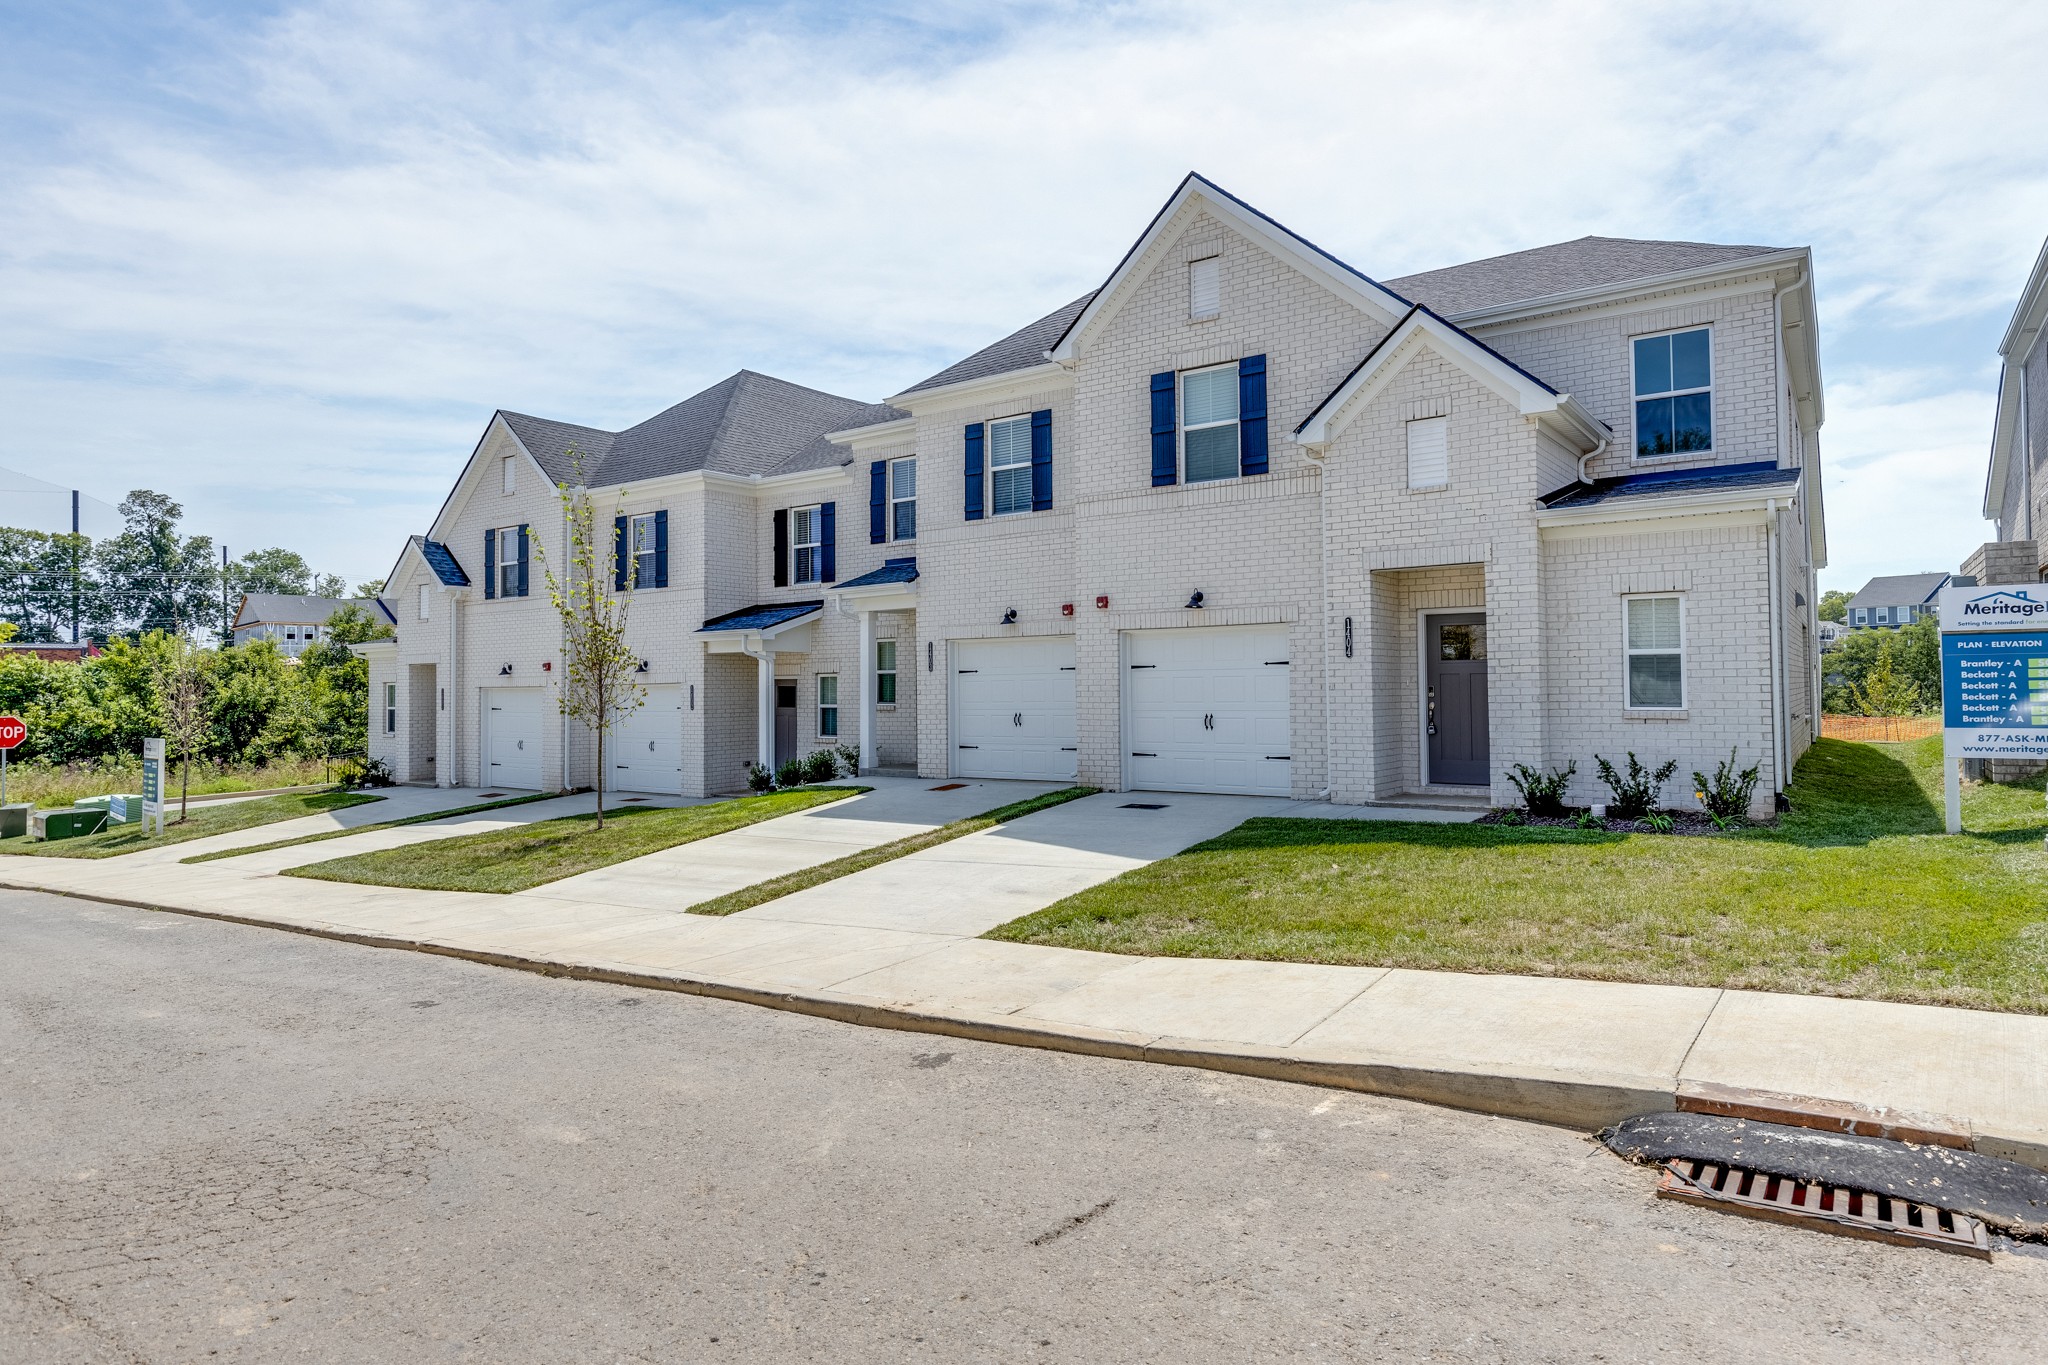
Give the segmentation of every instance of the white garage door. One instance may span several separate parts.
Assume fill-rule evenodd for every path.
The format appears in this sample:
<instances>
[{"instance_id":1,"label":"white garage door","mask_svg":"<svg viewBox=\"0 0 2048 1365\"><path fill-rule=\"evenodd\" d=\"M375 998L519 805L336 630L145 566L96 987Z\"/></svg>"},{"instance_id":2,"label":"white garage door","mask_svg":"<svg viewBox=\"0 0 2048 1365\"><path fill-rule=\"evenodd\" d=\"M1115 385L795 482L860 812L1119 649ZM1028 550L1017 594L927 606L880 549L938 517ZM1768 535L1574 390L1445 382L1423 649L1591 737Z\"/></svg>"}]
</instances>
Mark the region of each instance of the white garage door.
<instances>
[{"instance_id":1,"label":"white garage door","mask_svg":"<svg viewBox=\"0 0 2048 1365\"><path fill-rule=\"evenodd\" d=\"M498 688L483 690L485 782L489 787L534 790L541 789L541 739L548 710L546 690L535 688Z\"/></svg>"},{"instance_id":2,"label":"white garage door","mask_svg":"<svg viewBox=\"0 0 2048 1365\"><path fill-rule=\"evenodd\" d=\"M608 787L621 791L667 794L681 793L681 688L676 685L647 686L643 705L623 718L606 743L606 761L611 771Z\"/></svg>"},{"instance_id":3,"label":"white garage door","mask_svg":"<svg viewBox=\"0 0 2048 1365\"><path fill-rule=\"evenodd\" d=\"M1288 796L1291 792L1289 631L1285 626L1193 628L1125 633L1123 702L1128 786L1138 789Z\"/></svg>"},{"instance_id":4,"label":"white garage door","mask_svg":"<svg viewBox=\"0 0 2048 1365\"><path fill-rule=\"evenodd\" d=\"M950 687L954 776L1066 781L1076 775L1075 647L1071 636L956 642L951 647L953 674Z\"/></svg>"}]
</instances>

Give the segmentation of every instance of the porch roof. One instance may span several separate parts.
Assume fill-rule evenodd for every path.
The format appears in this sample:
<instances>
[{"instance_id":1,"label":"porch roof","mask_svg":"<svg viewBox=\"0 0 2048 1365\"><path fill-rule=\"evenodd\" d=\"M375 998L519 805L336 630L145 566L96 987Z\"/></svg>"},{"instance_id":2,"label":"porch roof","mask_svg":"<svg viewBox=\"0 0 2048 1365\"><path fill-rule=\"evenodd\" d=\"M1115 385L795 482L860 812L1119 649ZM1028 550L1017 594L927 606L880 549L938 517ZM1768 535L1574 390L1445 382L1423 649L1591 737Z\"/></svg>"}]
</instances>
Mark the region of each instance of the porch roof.
<instances>
[{"instance_id":1,"label":"porch roof","mask_svg":"<svg viewBox=\"0 0 2048 1365\"><path fill-rule=\"evenodd\" d=\"M882 567L835 586L840 591L878 586L907 584L917 581L919 574L915 557L888 559Z\"/></svg>"},{"instance_id":2,"label":"porch roof","mask_svg":"<svg viewBox=\"0 0 2048 1365\"><path fill-rule=\"evenodd\" d=\"M1570 484L1540 498L1546 509L1585 508L1626 499L1749 490L1791 489L1801 483L1802 471L1796 468L1782 468L1773 462L1766 461L1729 465L1661 471L1604 478L1589 484Z\"/></svg>"},{"instance_id":3,"label":"porch roof","mask_svg":"<svg viewBox=\"0 0 2048 1365\"><path fill-rule=\"evenodd\" d=\"M797 602L755 605L708 619L697 633L742 632L758 632L771 631L821 610L823 606L822 599Z\"/></svg>"}]
</instances>

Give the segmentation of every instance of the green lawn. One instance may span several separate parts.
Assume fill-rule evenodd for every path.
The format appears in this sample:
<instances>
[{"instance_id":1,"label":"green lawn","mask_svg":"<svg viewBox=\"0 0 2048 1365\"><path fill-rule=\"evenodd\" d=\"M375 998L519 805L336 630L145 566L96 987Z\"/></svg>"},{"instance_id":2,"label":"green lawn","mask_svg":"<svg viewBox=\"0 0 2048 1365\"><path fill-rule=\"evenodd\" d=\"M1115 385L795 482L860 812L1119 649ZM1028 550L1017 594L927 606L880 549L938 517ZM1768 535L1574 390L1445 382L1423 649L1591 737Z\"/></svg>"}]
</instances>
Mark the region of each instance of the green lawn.
<instances>
[{"instance_id":1,"label":"green lawn","mask_svg":"<svg viewBox=\"0 0 2048 1365\"><path fill-rule=\"evenodd\" d=\"M484 802L409 816L252 845L210 851L181 859L182 864L198 864L336 839L373 831L422 824L558 798L558 793L542 792L496 801Z\"/></svg>"},{"instance_id":2,"label":"green lawn","mask_svg":"<svg viewBox=\"0 0 2048 1365\"><path fill-rule=\"evenodd\" d=\"M714 916L728 915L970 834L1096 793L1093 787L1071 787L1035 796L828 862L758 883L690 907L690 913Z\"/></svg>"},{"instance_id":3,"label":"green lawn","mask_svg":"<svg viewBox=\"0 0 2048 1365\"><path fill-rule=\"evenodd\" d=\"M335 881L426 889L513 893L871 790L863 786L804 788L696 806L673 808L636 806L608 812L603 830L597 829L595 815L579 815L330 860L288 870L284 875Z\"/></svg>"},{"instance_id":4,"label":"green lawn","mask_svg":"<svg viewBox=\"0 0 2048 1365\"><path fill-rule=\"evenodd\" d=\"M177 823L176 804L170 806L163 836L144 835L142 824L117 826L99 835L53 842L34 842L26 838L0 840L0 854L74 858L104 858L337 810L384 799L370 794L330 791L286 794L191 807L188 819Z\"/></svg>"},{"instance_id":5,"label":"green lawn","mask_svg":"<svg viewBox=\"0 0 2048 1365\"><path fill-rule=\"evenodd\" d=\"M1966 789L1964 836L1942 836L1939 737L1899 746L1819 741L1800 763L1781 825L1710 837L1624 835L1561 829L1264 818L992 931L991 938L1133 954L1254 958L1740 987L2048 1013L2048 822L2039 779L2025 786L1976 785Z\"/></svg>"}]
</instances>

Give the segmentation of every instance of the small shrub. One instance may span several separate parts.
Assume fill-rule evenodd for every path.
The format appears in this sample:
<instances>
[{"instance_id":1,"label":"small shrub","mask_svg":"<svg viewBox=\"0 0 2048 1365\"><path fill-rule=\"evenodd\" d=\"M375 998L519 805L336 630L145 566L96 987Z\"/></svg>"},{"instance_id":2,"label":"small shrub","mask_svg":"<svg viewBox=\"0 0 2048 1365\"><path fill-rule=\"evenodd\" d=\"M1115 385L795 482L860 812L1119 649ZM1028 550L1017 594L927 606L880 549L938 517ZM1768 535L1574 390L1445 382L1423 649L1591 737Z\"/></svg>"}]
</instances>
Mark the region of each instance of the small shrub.
<instances>
[{"instance_id":1,"label":"small shrub","mask_svg":"<svg viewBox=\"0 0 2048 1365\"><path fill-rule=\"evenodd\" d=\"M1612 818L1630 820L1639 819L1655 808L1664 782L1677 771L1677 760L1671 760L1653 771L1641 764L1632 750L1627 755L1627 771L1625 776L1603 757L1594 755L1599 778L1611 791L1613 798L1608 804L1608 813Z\"/></svg>"},{"instance_id":2,"label":"small shrub","mask_svg":"<svg viewBox=\"0 0 2048 1365\"><path fill-rule=\"evenodd\" d=\"M1509 775L1509 781L1521 795L1528 814L1540 817L1557 817L1565 815L1564 796L1576 771L1576 761L1568 763L1562 770L1539 771L1524 764L1516 764Z\"/></svg>"},{"instance_id":3,"label":"small shrub","mask_svg":"<svg viewBox=\"0 0 2048 1365\"><path fill-rule=\"evenodd\" d=\"M774 771L774 783L777 787L786 788L797 786L805 782L806 759L792 758L779 765Z\"/></svg>"},{"instance_id":4,"label":"small shrub","mask_svg":"<svg viewBox=\"0 0 2048 1365\"><path fill-rule=\"evenodd\" d=\"M817 749L803 760L803 783L818 783L829 782L838 776L839 758L836 749Z\"/></svg>"},{"instance_id":5,"label":"small shrub","mask_svg":"<svg viewBox=\"0 0 2048 1365\"><path fill-rule=\"evenodd\" d=\"M1653 811L1643 817L1643 823L1653 832L1661 834L1669 834L1675 829L1675 822L1670 815L1660 812Z\"/></svg>"},{"instance_id":6,"label":"small shrub","mask_svg":"<svg viewBox=\"0 0 2048 1365\"><path fill-rule=\"evenodd\" d=\"M775 782L775 775L763 765L757 762L749 761L746 766L748 789L755 793L766 793L773 789Z\"/></svg>"},{"instance_id":7,"label":"small shrub","mask_svg":"<svg viewBox=\"0 0 2048 1365\"><path fill-rule=\"evenodd\" d=\"M1732 747L1729 758L1718 764L1712 779L1697 771L1693 773L1696 797L1715 822L1717 827L1722 828L1745 819L1760 775L1760 764L1740 771L1736 769L1736 750Z\"/></svg>"},{"instance_id":8,"label":"small shrub","mask_svg":"<svg viewBox=\"0 0 2048 1365\"><path fill-rule=\"evenodd\" d=\"M860 773L860 751L857 745L841 744L832 749L844 776L855 777Z\"/></svg>"},{"instance_id":9,"label":"small shrub","mask_svg":"<svg viewBox=\"0 0 2048 1365\"><path fill-rule=\"evenodd\" d=\"M1573 827L1584 830L1604 830L1607 826L1606 820L1601 817L1594 815L1590 810L1581 812L1572 821Z\"/></svg>"},{"instance_id":10,"label":"small shrub","mask_svg":"<svg viewBox=\"0 0 2048 1365\"><path fill-rule=\"evenodd\" d=\"M1515 827L1524 826L1528 820L1521 811L1511 809L1502 812L1497 822L1500 826Z\"/></svg>"},{"instance_id":11,"label":"small shrub","mask_svg":"<svg viewBox=\"0 0 2048 1365\"><path fill-rule=\"evenodd\" d=\"M334 780L341 788L384 788L396 785L396 780L389 766L382 759L351 756L336 761L332 770Z\"/></svg>"}]
</instances>

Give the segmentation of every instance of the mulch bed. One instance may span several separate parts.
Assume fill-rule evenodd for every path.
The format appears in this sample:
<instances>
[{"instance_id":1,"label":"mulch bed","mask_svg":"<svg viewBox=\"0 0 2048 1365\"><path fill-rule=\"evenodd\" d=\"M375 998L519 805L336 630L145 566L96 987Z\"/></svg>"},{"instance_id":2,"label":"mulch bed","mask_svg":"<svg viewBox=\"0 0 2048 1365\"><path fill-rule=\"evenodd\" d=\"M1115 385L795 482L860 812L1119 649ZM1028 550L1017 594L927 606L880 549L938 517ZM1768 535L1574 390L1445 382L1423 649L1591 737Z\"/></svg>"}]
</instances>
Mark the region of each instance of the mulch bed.
<instances>
[{"instance_id":1,"label":"mulch bed","mask_svg":"<svg viewBox=\"0 0 2048 1365\"><path fill-rule=\"evenodd\" d=\"M1580 811L1574 811L1571 815L1558 817L1530 815L1526 812L1494 809L1473 823L1525 827L1578 828L1577 821ZM1712 835L1727 832L1717 828L1705 813L1696 811L1669 810L1661 812L1673 821L1672 829L1662 832L1674 835ZM1640 820L1622 820L1609 818L1600 828L1600 832L1654 834L1659 832ZM1512 814L1519 817L1519 823L1511 822L1504 818Z\"/></svg>"}]
</instances>

